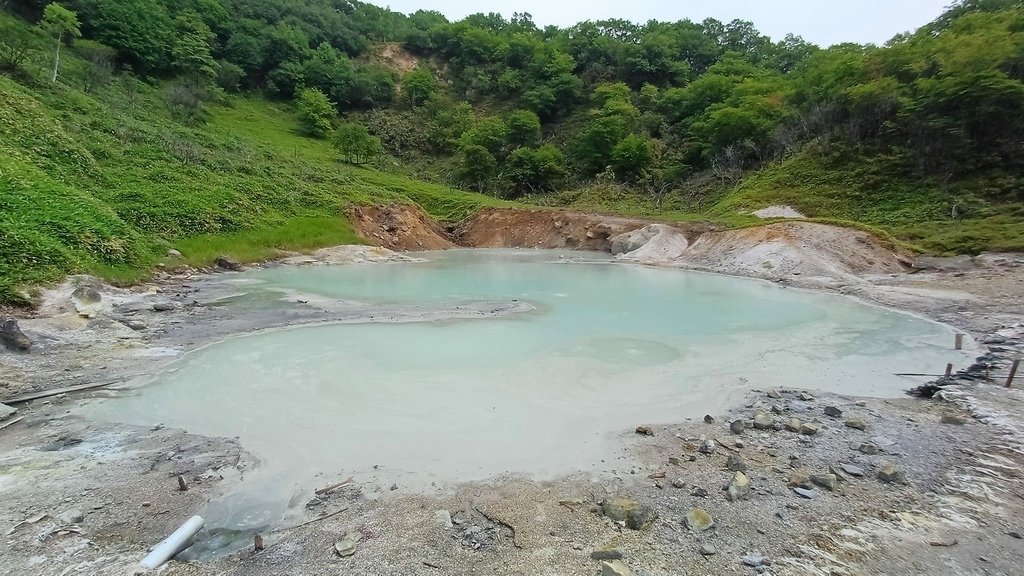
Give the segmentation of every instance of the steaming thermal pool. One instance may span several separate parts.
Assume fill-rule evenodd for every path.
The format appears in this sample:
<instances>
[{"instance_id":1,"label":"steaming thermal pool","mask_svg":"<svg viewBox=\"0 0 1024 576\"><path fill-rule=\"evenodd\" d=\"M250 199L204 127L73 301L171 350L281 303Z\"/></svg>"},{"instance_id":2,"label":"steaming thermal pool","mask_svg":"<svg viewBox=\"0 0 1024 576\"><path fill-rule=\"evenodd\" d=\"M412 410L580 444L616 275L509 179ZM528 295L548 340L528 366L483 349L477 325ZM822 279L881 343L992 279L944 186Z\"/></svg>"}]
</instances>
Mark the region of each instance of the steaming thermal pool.
<instances>
[{"instance_id":1,"label":"steaming thermal pool","mask_svg":"<svg viewBox=\"0 0 1024 576\"><path fill-rule=\"evenodd\" d=\"M244 529L278 523L312 496L313 489L352 474L361 485L411 490L514 473L543 479L577 471L599 474L630 467L621 459L622 437L639 424L668 423L720 412L752 388L803 387L855 395L898 396L915 382L892 375L897 372L937 372L950 360L966 363L967 353L953 353L951 329L929 321L840 297L785 288L760 281L616 263L604 255L553 251L457 250L419 254L426 262L337 266L281 267L236 275L249 297L232 300L227 306L295 306L295 300L343 300L366 309L365 322L295 327L232 338L186 355L124 396L94 402L85 409L91 417L142 425L162 424L209 436L237 437L261 462L245 475L237 492L207 509L208 525ZM421 322L395 322L386 310L410 305L446 309L481 300L497 307L515 302L532 305L532 310L500 316Z\"/></svg>"}]
</instances>

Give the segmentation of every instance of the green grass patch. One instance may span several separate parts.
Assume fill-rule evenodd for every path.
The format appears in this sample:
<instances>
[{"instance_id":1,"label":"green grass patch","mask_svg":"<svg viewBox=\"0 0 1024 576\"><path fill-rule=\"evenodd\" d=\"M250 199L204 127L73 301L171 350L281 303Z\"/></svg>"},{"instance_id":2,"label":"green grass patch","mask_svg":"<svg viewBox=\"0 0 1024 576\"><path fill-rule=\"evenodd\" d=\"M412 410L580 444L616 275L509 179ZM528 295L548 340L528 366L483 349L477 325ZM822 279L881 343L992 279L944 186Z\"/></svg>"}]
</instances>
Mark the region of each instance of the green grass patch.
<instances>
[{"instance_id":1,"label":"green grass patch","mask_svg":"<svg viewBox=\"0 0 1024 576\"><path fill-rule=\"evenodd\" d=\"M210 265L218 256L228 256L243 262L263 261L275 257L280 250L303 252L308 252L325 246L363 243L346 219L338 217L330 218L304 217L290 219L279 224L222 234L202 235L176 241L173 246L180 251L188 264L195 266Z\"/></svg>"}]
</instances>

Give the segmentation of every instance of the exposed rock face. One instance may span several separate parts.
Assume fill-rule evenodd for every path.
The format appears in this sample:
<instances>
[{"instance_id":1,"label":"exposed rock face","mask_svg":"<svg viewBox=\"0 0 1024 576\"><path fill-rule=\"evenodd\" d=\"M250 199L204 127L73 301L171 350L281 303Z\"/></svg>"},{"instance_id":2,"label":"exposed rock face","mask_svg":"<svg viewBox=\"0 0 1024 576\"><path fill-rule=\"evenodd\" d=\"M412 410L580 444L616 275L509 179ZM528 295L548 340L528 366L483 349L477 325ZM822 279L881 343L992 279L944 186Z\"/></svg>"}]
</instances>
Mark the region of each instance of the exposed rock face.
<instances>
[{"instance_id":1,"label":"exposed rock face","mask_svg":"<svg viewBox=\"0 0 1024 576\"><path fill-rule=\"evenodd\" d=\"M3 420L11 416L17 412L17 409L14 408L1 403L0 404L0 420Z\"/></svg>"},{"instance_id":2,"label":"exposed rock face","mask_svg":"<svg viewBox=\"0 0 1024 576\"><path fill-rule=\"evenodd\" d=\"M215 261L216 266L221 269L231 271L239 271L243 269L243 267L241 263L228 256L219 256Z\"/></svg>"},{"instance_id":3,"label":"exposed rock face","mask_svg":"<svg viewBox=\"0 0 1024 576\"><path fill-rule=\"evenodd\" d=\"M8 318L0 322L0 342L9 349L17 351L28 351L31 347L33 343L22 331L19 326L17 320Z\"/></svg>"},{"instance_id":4,"label":"exposed rock face","mask_svg":"<svg viewBox=\"0 0 1024 576\"><path fill-rule=\"evenodd\" d=\"M640 229L625 233L611 238L611 253L626 259L649 263L674 261L688 248L689 242L684 232L674 227L663 224L651 224Z\"/></svg>"},{"instance_id":5,"label":"exposed rock face","mask_svg":"<svg viewBox=\"0 0 1024 576\"><path fill-rule=\"evenodd\" d=\"M356 206L349 211L349 218L358 233L370 243L394 250L438 250L452 248L454 245L443 226L434 220L416 205L391 204L380 206Z\"/></svg>"}]
</instances>

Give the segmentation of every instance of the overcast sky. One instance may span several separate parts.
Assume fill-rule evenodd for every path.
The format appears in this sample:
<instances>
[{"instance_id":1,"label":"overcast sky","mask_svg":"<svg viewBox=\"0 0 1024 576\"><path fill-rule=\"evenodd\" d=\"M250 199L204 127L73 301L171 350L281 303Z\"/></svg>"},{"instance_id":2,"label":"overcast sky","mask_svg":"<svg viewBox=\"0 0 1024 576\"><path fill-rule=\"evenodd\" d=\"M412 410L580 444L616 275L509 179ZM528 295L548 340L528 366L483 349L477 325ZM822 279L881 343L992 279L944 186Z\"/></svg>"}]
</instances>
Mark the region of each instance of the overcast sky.
<instances>
[{"instance_id":1,"label":"overcast sky","mask_svg":"<svg viewBox=\"0 0 1024 576\"><path fill-rule=\"evenodd\" d=\"M845 42L882 44L896 34L914 29L936 18L952 0L570 0L368 0L406 14L420 9L437 10L453 21L476 12L499 12L507 18L514 12L529 12L540 27L552 24L564 27L580 21L620 18L642 23L652 19L671 21L686 19L700 21L709 17L726 22L736 19L752 21L760 31L778 41L791 31L811 42L824 46Z\"/></svg>"}]
</instances>

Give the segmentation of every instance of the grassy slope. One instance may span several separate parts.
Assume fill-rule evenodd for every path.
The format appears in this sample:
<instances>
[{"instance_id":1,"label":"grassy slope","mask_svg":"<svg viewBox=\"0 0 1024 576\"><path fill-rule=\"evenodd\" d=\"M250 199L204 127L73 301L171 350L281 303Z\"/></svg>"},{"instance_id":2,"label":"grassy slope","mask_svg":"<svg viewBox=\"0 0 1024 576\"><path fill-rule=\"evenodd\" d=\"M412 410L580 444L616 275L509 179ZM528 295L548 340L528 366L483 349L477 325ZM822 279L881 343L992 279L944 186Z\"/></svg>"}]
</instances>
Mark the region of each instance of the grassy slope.
<instances>
[{"instance_id":1,"label":"grassy slope","mask_svg":"<svg viewBox=\"0 0 1024 576\"><path fill-rule=\"evenodd\" d=\"M264 259L277 248L303 250L325 245L358 241L343 213L350 204L380 202L416 202L433 216L447 221L463 218L482 205L496 204L492 198L339 163L329 143L297 135L295 119L289 107L255 98L230 98L210 108L209 123L193 129L169 118L160 87L120 78L89 95L73 87L83 85L84 62L69 54L64 58L63 85L49 84L38 73L16 80L0 75L0 245L0 303L18 300L17 287L57 279L68 272L91 272L113 280L131 281L143 276L173 246L179 248L191 264L203 264L224 253L246 260Z\"/></svg>"}]
</instances>

